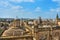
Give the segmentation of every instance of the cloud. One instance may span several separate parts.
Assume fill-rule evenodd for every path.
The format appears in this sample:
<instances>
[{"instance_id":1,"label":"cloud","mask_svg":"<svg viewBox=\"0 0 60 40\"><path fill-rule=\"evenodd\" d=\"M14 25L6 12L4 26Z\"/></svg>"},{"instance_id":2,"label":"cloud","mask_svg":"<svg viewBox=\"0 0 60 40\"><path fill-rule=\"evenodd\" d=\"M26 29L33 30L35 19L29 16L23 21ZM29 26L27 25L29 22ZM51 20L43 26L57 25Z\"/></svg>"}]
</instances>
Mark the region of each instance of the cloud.
<instances>
[{"instance_id":1,"label":"cloud","mask_svg":"<svg viewBox=\"0 0 60 40\"><path fill-rule=\"evenodd\" d=\"M60 12L60 8L52 9L54 8L50 9L50 12L55 12L59 13Z\"/></svg>"},{"instance_id":2,"label":"cloud","mask_svg":"<svg viewBox=\"0 0 60 40\"><path fill-rule=\"evenodd\" d=\"M24 2L34 2L34 0L24 0Z\"/></svg>"},{"instance_id":3,"label":"cloud","mask_svg":"<svg viewBox=\"0 0 60 40\"><path fill-rule=\"evenodd\" d=\"M58 2L60 1L60 0L53 0L51 1Z\"/></svg>"},{"instance_id":4,"label":"cloud","mask_svg":"<svg viewBox=\"0 0 60 40\"><path fill-rule=\"evenodd\" d=\"M0 16L3 17L13 17L14 16L15 17L17 15L22 15L23 11L24 12L26 13L22 6L18 5L11 4L10 1L6 0L8 1L4 0L6 1L0 0L0 14L1 12Z\"/></svg>"},{"instance_id":5,"label":"cloud","mask_svg":"<svg viewBox=\"0 0 60 40\"><path fill-rule=\"evenodd\" d=\"M24 2L34 2L34 0L8 0L11 2L19 3Z\"/></svg>"},{"instance_id":6,"label":"cloud","mask_svg":"<svg viewBox=\"0 0 60 40\"><path fill-rule=\"evenodd\" d=\"M60 5L60 0L52 0L52 1L57 3L59 7Z\"/></svg>"},{"instance_id":7,"label":"cloud","mask_svg":"<svg viewBox=\"0 0 60 40\"><path fill-rule=\"evenodd\" d=\"M29 12L24 9L22 9L18 10L18 7L14 7L16 8L4 9L0 9L0 14L1 12L0 17L6 17L4 18L9 17L14 17L15 18L17 16L21 17L21 18L25 16L25 15L29 15L31 13Z\"/></svg>"},{"instance_id":8,"label":"cloud","mask_svg":"<svg viewBox=\"0 0 60 40\"><path fill-rule=\"evenodd\" d=\"M18 10L19 9L23 9L23 7L21 6L11 6L11 9Z\"/></svg>"},{"instance_id":9,"label":"cloud","mask_svg":"<svg viewBox=\"0 0 60 40\"><path fill-rule=\"evenodd\" d=\"M9 8L9 7L12 7L14 4L12 4L12 3L21 3L21 2L34 2L34 0L0 0L0 7ZM22 7L19 7L22 8ZM11 3L11 2L13 2ZM11 6L11 5L13 5ZM14 8L15 8L15 7Z\"/></svg>"},{"instance_id":10,"label":"cloud","mask_svg":"<svg viewBox=\"0 0 60 40\"><path fill-rule=\"evenodd\" d=\"M60 15L60 8L50 8L50 10L44 12L45 16L44 14L45 17L47 15L46 19L48 17L51 18L55 18L57 13Z\"/></svg>"},{"instance_id":11,"label":"cloud","mask_svg":"<svg viewBox=\"0 0 60 40\"><path fill-rule=\"evenodd\" d=\"M51 0L56 3L57 3L57 6L54 10L53 8L49 10L55 12L60 13L60 0Z\"/></svg>"},{"instance_id":12,"label":"cloud","mask_svg":"<svg viewBox=\"0 0 60 40\"><path fill-rule=\"evenodd\" d=\"M0 8L4 8L5 9L6 8L13 9L17 10L15 9L22 9L23 7L19 5L14 5L9 2L11 1L5 1L7 0L3 1L4 0L0 1Z\"/></svg>"},{"instance_id":13,"label":"cloud","mask_svg":"<svg viewBox=\"0 0 60 40\"><path fill-rule=\"evenodd\" d=\"M36 7L35 10L35 12L40 12L41 10L41 8L40 7Z\"/></svg>"},{"instance_id":14,"label":"cloud","mask_svg":"<svg viewBox=\"0 0 60 40\"><path fill-rule=\"evenodd\" d=\"M31 13L27 11L23 8L23 6L11 4L10 1L2 1L4 0L0 1L0 14L1 12L0 17L14 17L18 16L23 17L22 15L24 14L24 15L28 14L27 15Z\"/></svg>"},{"instance_id":15,"label":"cloud","mask_svg":"<svg viewBox=\"0 0 60 40\"><path fill-rule=\"evenodd\" d=\"M8 7L10 3L7 1L0 1L0 6L3 7Z\"/></svg>"}]
</instances>

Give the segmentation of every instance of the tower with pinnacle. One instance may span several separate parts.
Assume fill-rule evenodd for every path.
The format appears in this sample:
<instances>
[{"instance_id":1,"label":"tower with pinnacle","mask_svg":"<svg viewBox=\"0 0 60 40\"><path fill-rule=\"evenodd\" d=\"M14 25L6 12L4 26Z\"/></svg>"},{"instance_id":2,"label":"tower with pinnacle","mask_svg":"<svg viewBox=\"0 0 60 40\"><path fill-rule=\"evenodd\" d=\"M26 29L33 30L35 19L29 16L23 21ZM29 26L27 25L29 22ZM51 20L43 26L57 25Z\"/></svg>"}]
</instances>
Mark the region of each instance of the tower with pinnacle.
<instances>
[{"instance_id":1,"label":"tower with pinnacle","mask_svg":"<svg viewBox=\"0 0 60 40\"><path fill-rule=\"evenodd\" d=\"M59 18L58 13L56 16L56 24L58 27L58 22Z\"/></svg>"}]
</instances>

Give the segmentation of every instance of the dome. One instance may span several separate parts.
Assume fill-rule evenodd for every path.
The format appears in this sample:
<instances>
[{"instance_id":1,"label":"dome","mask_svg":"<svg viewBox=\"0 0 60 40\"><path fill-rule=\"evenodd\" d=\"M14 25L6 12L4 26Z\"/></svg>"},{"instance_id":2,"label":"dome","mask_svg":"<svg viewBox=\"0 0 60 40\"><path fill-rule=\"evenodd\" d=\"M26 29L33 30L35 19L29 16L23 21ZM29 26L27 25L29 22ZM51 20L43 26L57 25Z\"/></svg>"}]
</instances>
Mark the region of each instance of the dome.
<instances>
[{"instance_id":1,"label":"dome","mask_svg":"<svg viewBox=\"0 0 60 40\"><path fill-rule=\"evenodd\" d=\"M2 36L19 36L23 35L24 32L25 31L19 28L15 27L16 28L10 28L3 33Z\"/></svg>"}]
</instances>

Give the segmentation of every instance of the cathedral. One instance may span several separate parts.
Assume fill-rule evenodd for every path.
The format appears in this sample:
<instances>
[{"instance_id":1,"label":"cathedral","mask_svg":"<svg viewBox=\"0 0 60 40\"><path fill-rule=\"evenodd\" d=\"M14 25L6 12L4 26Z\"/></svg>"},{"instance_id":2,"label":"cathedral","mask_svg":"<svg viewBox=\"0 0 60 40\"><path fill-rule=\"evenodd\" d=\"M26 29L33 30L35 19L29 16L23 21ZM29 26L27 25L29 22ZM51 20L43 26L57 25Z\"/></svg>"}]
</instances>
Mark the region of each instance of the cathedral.
<instances>
[{"instance_id":1,"label":"cathedral","mask_svg":"<svg viewBox=\"0 0 60 40\"><path fill-rule=\"evenodd\" d=\"M8 29L3 32L2 36L0 37L0 40L33 40L33 36L31 34L33 34L29 31L29 29L25 28L24 26L23 27L22 26L20 26L20 24L21 22L20 22L20 19L16 19L10 24L10 27ZM27 30L26 30L27 29ZM28 31L27 31L28 30Z\"/></svg>"},{"instance_id":2,"label":"cathedral","mask_svg":"<svg viewBox=\"0 0 60 40\"><path fill-rule=\"evenodd\" d=\"M57 16L56 16L56 21L55 22L56 22L55 24L57 25L55 27L50 26L50 27L40 27L40 28L38 28L38 25L40 25L40 24L34 26L34 28L30 27L27 23L26 21L21 21L20 19L16 19L13 22L9 24L9 28L8 29L4 30L4 32L2 34L0 38L0 40L60 40L60 20L58 14L57 14ZM41 21L41 17L40 20L41 22L40 23L42 23L42 21ZM34 22L35 24L36 24L37 22L35 23L35 21ZM41 24L42 25L42 24Z\"/></svg>"}]
</instances>

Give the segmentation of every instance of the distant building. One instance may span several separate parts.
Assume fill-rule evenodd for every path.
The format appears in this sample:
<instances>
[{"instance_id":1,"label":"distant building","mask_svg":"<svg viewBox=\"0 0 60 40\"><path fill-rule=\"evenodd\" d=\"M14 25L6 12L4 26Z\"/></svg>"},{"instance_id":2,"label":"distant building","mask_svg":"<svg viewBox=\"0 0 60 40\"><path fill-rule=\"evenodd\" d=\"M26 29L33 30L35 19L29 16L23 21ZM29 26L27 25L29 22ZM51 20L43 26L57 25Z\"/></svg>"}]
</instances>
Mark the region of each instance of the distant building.
<instances>
[{"instance_id":1,"label":"distant building","mask_svg":"<svg viewBox=\"0 0 60 40\"><path fill-rule=\"evenodd\" d=\"M57 21L53 21L53 19L48 19L44 20L40 18L42 17L39 17L39 19L34 19L32 20L33 19L27 20L14 19L14 21L9 24L9 28L3 32L0 38L0 40L60 40L60 19L57 13L56 20ZM4 22L3 21L3 23L4 23Z\"/></svg>"},{"instance_id":2,"label":"distant building","mask_svg":"<svg viewBox=\"0 0 60 40\"><path fill-rule=\"evenodd\" d=\"M56 25L60 26L60 19L57 13L56 20Z\"/></svg>"}]
</instances>

